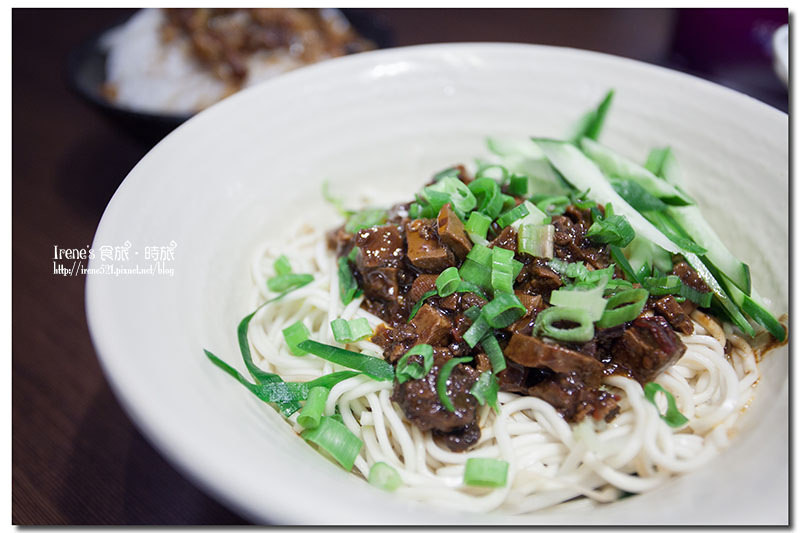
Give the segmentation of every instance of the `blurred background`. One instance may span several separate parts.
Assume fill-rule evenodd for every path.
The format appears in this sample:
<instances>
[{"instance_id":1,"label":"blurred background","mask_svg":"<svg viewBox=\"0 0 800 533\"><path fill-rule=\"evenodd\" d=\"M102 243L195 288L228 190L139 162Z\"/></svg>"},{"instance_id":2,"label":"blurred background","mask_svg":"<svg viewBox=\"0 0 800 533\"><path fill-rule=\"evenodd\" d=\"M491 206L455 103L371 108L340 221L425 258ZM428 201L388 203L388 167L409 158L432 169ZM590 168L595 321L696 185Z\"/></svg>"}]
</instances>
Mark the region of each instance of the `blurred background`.
<instances>
[{"instance_id":1,"label":"blurred background","mask_svg":"<svg viewBox=\"0 0 800 533\"><path fill-rule=\"evenodd\" d=\"M106 54L97 37L105 31L126 21L136 10L120 9L13 9L12 26L12 519L18 525L83 524L241 524L247 521L211 498L170 466L132 425L105 382L88 334L83 303L84 277L55 275L52 268L53 247L78 248L89 246L104 208L127 173L161 137L192 113L138 109L118 103L123 93L106 80ZM439 42L498 41L566 46L609 53L683 71L730 87L788 113L789 97L773 47L776 31L788 22L788 9L362 9L342 11L357 31L379 48ZM194 44L210 58L217 50L205 41L208 19L174 16L174 27L195 30ZM235 87L238 63L228 55L224 64L215 64ZM347 51L356 51L361 45L348 44Z\"/></svg>"}]
</instances>

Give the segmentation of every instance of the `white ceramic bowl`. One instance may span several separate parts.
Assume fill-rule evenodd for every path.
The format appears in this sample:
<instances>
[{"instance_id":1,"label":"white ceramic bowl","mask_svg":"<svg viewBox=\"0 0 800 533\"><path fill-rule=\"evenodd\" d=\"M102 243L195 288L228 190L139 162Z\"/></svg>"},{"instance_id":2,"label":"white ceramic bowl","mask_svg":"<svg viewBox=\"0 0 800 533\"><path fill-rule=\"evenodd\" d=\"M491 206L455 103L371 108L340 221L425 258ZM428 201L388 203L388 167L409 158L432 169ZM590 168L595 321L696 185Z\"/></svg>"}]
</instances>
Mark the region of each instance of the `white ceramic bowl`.
<instances>
[{"instance_id":1,"label":"white ceramic bowl","mask_svg":"<svg viewBox=\"0 0 800 533\"><path fill-rule=\"evenodd\" d=\"M544 513L528 517L452 514L401 501L342 471L306 446L271 408L262 404L203 358L204 346L230 360L236 360L235 325L250 309L246 294L253 245L303 217L334 225L337 215L320 199L320 183L328 177L337 188L377 187L403 201L437 169L485 153L483 141L487 135L563 135L567 126L612 87L618 92L602 141L640 160L652 146L672 145L690 181L688 187L733 251L751 265L756 286L779 313L788 311L788 116L750 98L693 77L625 59L570 49L508 44L447 44L395 49L339 59L298 71L234 96L196 116L156 146L127 176L105 211L92 248L131 241L130 265L143 264L143 246L175 243L174 276L91 275L87 282L87 313L93 340L108 378L131 417L162 452L196 482L253 520L292 523L482 523L497 522L616 524L788 523L788 349L775 350L763 361L758 393L731 448L701 470L676 478L654 492L623 500L584 515ZM102 266L98 256L89 266Z\"/></svg>"}]
</instances>

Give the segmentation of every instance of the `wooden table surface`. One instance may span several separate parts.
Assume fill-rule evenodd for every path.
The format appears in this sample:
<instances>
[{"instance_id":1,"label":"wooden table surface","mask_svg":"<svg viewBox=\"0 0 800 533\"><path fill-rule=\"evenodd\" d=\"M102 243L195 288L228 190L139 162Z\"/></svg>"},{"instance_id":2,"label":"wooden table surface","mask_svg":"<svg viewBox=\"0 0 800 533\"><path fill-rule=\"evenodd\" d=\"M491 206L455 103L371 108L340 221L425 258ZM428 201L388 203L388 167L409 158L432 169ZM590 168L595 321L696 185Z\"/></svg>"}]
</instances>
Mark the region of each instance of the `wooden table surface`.
<instances>
[{"instance_id":1,"label":"wooden table surface","mask_svg":"<svg viewBox=\"0 0 800 533\"><path fill-rule=\"evenodd\" d=\"M196 487L168 464L129 420L112 393L102 373L88 333L84 309L84 277L53 275L52 247L77 248L89 246L105 206L128 171L150 148L113 125L69 90L65 77L65 60L69 50L130 12L119 10L14 10L12 17L12 373L12 506L13 524L241 524L247 522ZM662 64L672 63L673 35L681 14L668 10L375 10L369 10L391 30L394 45L449 41L511 41L563 45L597 50ZM789 99L774 82L756 95L785 110ZM769 65L761 74L768 79Z\"/></svg>"}]
</instances>

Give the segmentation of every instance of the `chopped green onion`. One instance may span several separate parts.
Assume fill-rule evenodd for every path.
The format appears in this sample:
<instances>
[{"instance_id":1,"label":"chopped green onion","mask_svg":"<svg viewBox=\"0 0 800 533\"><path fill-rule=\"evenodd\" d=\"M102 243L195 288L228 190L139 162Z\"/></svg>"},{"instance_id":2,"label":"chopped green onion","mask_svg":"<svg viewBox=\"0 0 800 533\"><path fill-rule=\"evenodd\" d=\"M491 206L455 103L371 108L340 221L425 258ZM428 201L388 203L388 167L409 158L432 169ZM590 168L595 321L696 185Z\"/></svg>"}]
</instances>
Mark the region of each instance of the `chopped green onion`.
<instances>
[{"instance_id":1,"label":"chopped green onion","mask_svg":"<svg viewBox=\"0 0 800 533\"><path fill-rule=\"evenodd\" d=\"M497 220L498 225L502 228L504 228L510 225L514 222L524 217L529 214L528 208L523 202L515 207L501 215Z\"/></svg>"},{"instance_id":2,"label":"chopped green onion","mask_svg":"<svg viewBox=\"0 0 800 533\"><path fill-rule=\"evenodd\" d=\"M326 401L330 391L327 387L313 387L308 393L308 397L306 402L299 414L297 420L298 424L307 429L311 429L319 426L324 410Z\"/></svg>"},{"instance_id":3,"label":"chopped green onion","mask_svg":"<svg viewBox=\"0 0 800 533\"><path fill-rule=\"evenodd\" d=\"M465 231L469 236L473 243L478 244L485 244L488 229L491 225L492 219L486 215L478 211L472 211L464 227Z\"/></svg>"},{"instance_id":4,"label":"chopped green onion","mask_svg":"<svg viewBox=\"0 0 800 533\"><path fill-rule=\"evenodd\" d=\"M402 485L402 480L396 469L384 462L376 462L370 469L367 480L370 484L388 492L393 492Z\"/></svg>"},{"instance_id":5,"label":"chopped green onion","mask_svg":"<svg viewBox=\"0 0 800 533\"><path fill-rule=\"evenodd\" d=\"M606 307L601 318L598 322L598 327L605 328L612 327L636 319L641 313L647 300L649 294L646 289L630 289L615 295L608 299Z\"/></svg>"},{"instance_id":6,"label":"chopped green onion","mask_svg":"<svg viewBox=\"0 0 800 533\"><path fill-rule=\"evenodd\" d=\"M632 283L628 281L621 279L611 279L606 286L604 292L604 296L613 296L613 295L628 289L632 289L633 287Z\"/></svg>"},{"instance_id":7,"label":"chopped green onion","mask_svg":"<svg viewBox=\"0 0 800 533\"><path fill-rule=\"evenodd\" d=\"M491 290L491 284L492 252L490 248L476 243L469 252L459 270L459 273L462 279L478 286L485 290Z\"/></svg>"},{"instance_id":8,"label":"chopped green onion","mask_svg":"<svg viewBox=\"0 0 800 533\"><path fill-rule=\"evenodd\" d=\"M509 180L509 172L504 166L496 164L481 164L475 175L476 179L485 178L492 179L495 181L499 180L501 184ZM499 175L495 172L491 172L494 170L499 170Z\"/></svg>"},{"instance_id":9,"label":"chopped green onion","mask_svg":"<svg viewBox=\"0 0 800 533\"><path fill-rule=\"evenodd\" d=\"M339 317L330 323L335 340L341 343L349 343L364 339L372 334L372 330L366 318L362 317L348 321Z\"/></svg>"},{"instance_id":10,"label":"chopped green onion","mask_svg":"<svg viewBox=\"0 0 800 533\"><path fill-rule=\"evenodd\" d=\"M503 200L498 183L494 179L483 177L479 177L471 182L468 187L473 193L477 201L477 210L493 220L499 215L503 207Z\"/></svg>"},{"instance_id":11,"label":"chopped green onion","mask_svg":"<svg viewBox=\"0 0 800 533\"><path fill-rule=\"evenodd\" d=\"M473 305L464 312L464 316L470 320L471 322L475 322L478 318L480 316L481 308L476 305Z\"/></svg>"},{"instance_id":12,"label":"chopped green onion","mask_svg":"<svg viewBox=\"0 0 800 533\"><path fill-rule=\"evenodd\" d=\"M509 466L507 461L489 458L477 458L473 457L466 460L464 475L464 484L472 486L501 487L506 486Z\"/></svg>"},{"instance_id":13,"label":"chopped green onion","mask_svg":"<svg viewBox=\"0 0 800 533\"><path fill-rule=\"evenodd\" d=\"M672 428L678 428L688 423L688 419L678 410L675 399L672 394L660 385L654 382L649 382L644 387L644 392L646 399L652 403L658 409L655 399L655 395L660 392L666 396L668 407L664 414L659 413L660 417Z\"/></svg>"},{"instance_id":14,"label":"chopped green onion","mask_svg":"<svg viewBox=\"0 0 800 533\"><path fill-rule=\"evenodd\" d=\"M528 192L528 177L526 176L513 175L510 179L508 187L508 192L513 195L519 197L525 196Z\"/></svg>"},{"instance_id":15,"label":"chopped green onion","mask_svg":"<svg viewBox=\"0 0 800 533\"><path fill-rule=\"evenodd\" d=\"M289 273L277 275L267 280L267 286L270 291L277 292L282 292L292 288L298 288L307 285L313 281L313 275L309 274L304 274Z\"/></svg>"},{"instance_id":16,"label":"chopped green onion","mask_svg":"<svg viewBox=\"0 0 800 533\"><path fill-rule=\"evenodd\" d=\"M437 289L433 289L423 294L421 298L417 301L410 311L408 321L410 322L416 315L419 310L424 304L426 299L435 295L437 295Z\"/></svg>"},{"instance_id":17,"label":"chopped green onion","mask_svg":"<svg viewBox=\"0 0 800 533\"><path fill-rule=\"evenodd\" d=\"M607 300L603 298L606 283L603 282L588 290L583 290L579 287L563 288L552 292L550 296L550 305L568 308L580 308L586 311L592 321L600 320L606 307Z\"/></svg>"},{"instance_id":18,"label":"chopped green onion","mask_svg":"<svg viewBox=\"0 0 800 533\"><path fill-rule=\"evenodd\" d=\"M595 220L586 233L586 237L596 242L609 244L621 247L625 247L632 241L635 236L634 230L624 216L613 214L610 208L612 204L607 204L605 217Z\"/></svg>"},{"instance_id":19,"label":"chopped green onion","mask_svg":"<svg viewBox=\"0 0 800 533\"><path fill-rule=\"evenodd\" d=\"M437 278L435 282L438 294L442 298L454 293L459 286L461 282L458 269L455 267L450 267L441 272L441 273Z\"/></svg>"},{"instance_id":20,"label":"chopped green onion","mask_svg":"<svg viewBox=\"0 0 800 533\"><path fill-rule=\"evenodd\" d=\"M450 167L439 172L433 176L433 181L438 182L444 178L451 177L458 178L460 174L459 168L455 167Z\"/></svg>"},{"instance_id":21,"label":"chopped green onion","mask_svg":"<svg viewBox=\"0 0 800 533\"><path fill-rule=\"evenodd\" d=\"M538 195L531 198L531 200L538 209L550 216L560 215L564 213L566 209L566 207L572 203L567 196Z\"/></svg>"},{"instance_id":22,"label":"chopped green onion","mask_svg":"<svg viewBox=\"0 0 800 533\"><path fill-rule=\"evenodd\" d=\"M495 377L491 370L482 373L469 391L478 401L480 405L488 404L494 409L496 413L499 413L499 407L497 398L497 394L499 390L499 386Z\"/></svg>"},{"instance_id":23,"label":"chopped green onion","mask_svg":"<svg viewBox=\"0 0 800 533\"><path fill-rule=\"evenodd\" d=\"M504 328L523 316L527 310L513 293L500 293L495 296L493 300L488 303L482 308L481 315L492 328Z\"/></svg>"},{"instance_id":24,"label":"chopped green onion","mask_svg":"<svg viewBox=\"0 0 800 533\"><path fill-rule=\"evenodd\" d=\"M401 384L410 379L420 379L429 372L433 365L433 346L426 344L419 344L408 350L399 360L395 372L395 376L399 384ZM423 365L416 363L409 363L408 360L413 355L419 355L423 360Z\"/></svg>"},{"instance_id":25,"label":"chopped green onion","mask_svg":"<svg viewBox=\"0 0 800 533\"><path fill-rule=\"evenodd\" d=\"M594 326L588 311L579 308L551 307L540 312L537 316L533 331L533 336L546 336L560 341L571 342L588 342L594 335ZM573 327L556 327L555 323L563 321L578 324Z\"/></svg>"},{"instance_id":26,"label":"chopped green onion","mask_svg":"<svg viewBox=\"0 0 800 533\"><path fill-rule=\"evenodd\" d=\"M496 338L493 334L485 336L481 341L481 345L485 352L490 362L495 375L501 371L506 369L506 361L504 355Z\"/></svg>"},{"instance_id":27,"label":"chopped green onion","mask_svg":"<svg viewBox=\"0 0 800 533\"><path fill-rule=\"evenodd\" d=\"M394 371L392 365L380 358L366 355L310 340L306 340L299 344L299 348L304 350L316 356L336 364L357 370L378 381L391 381L394 377Z\"/></svg>"},{"instance_id":28,"label":"chopped green onion","mask_svg":"<svg viewBox=\"0 0 800 533\"><path fill-rule=\"evenodd\" d=\"M469 187L456 177L448 176L443 178L433 185L425 187L422 192L422 197L438 212L447 203L451 203L454 209L463 213L469 212L476 207L477 201Z\"/></svg>"},{"instance_id":29,"label":"chopped green onion","mask_svg":"<svg viewBox=\"0 0 800 533\"><path fill-rule=\"evenodd\" d=\"M517 207L523 206L528 212L526 215L511 222L511 226L518 230L521 225L527 224L538 225L548 224L551 222L551 218L545 213L528 200L526 200Z\"/></svg>"},{"instance_id":30,"label":"chopped green onion","mask_svg":"<svg viewBox=\"0 0 800 533\"><path fill-rule=\"evenodd\" d=\"M291 353L296 356L301 356L306 354L306 352L298 348L299 343L309 338L310 332L306 326L304 325L302 321L298 321L283 329L282 333Z\"/></svg>"},{"instance_id":31,"label":"chopped green onion","mask_svg":"<svg viewBox=\"0 0 800 533\"><path fill-rule=\"evenodd\" d=\"M480 342L492 328L488 323L482 314L475 319L470 327L461 338L472 348Z\"/></svg>"},{"instance_id":32,"label":"chopped green onion","mask_svg":"<svg viewBox=\"0 0 800 533\"><path fill-rule=\"evenodd\" d=\"M610 245L609 248L610 253L615 262L629 279L631 281L635 283L640 283L640 280L625 256L620 247L612 245Z\"/></svg>"},{"instance_id":33,"label":"chopped green onion","mask_svg":"<svg viewBox=\"0 0 800 533\"><path fill-rule=\"evenodd\" d=\"M553 258L554 253L554 226L550 225L542 225L524 224L519 227L518 238L518 251L535 257Z\"/></svg>"},{"instance_id":34,"label":"chopped green onion","mask_svg":"<svg viewBox=\"0 0 800 533\"><path fill-rule=\"evenodd\" d=\"M491 282L495 294L502 292L509 293L513 293L513 284L514 280L512 277L512 262L514 258L514 252L497 246L492 249L492 259Z\"/></svg>"},{"instance_id":35,"label":"chopped green onion","mask_svg":"<svg viewBox=\"0 0 800 533\"><path fill-rule=\"evenodd\" d=\"M512 263L512 280L516 280L525 264L513 258Z\"/></svg>"},{"instance_id":36,"label":"chopped green onion","mask_svg":"<svg viewBox=\"0 0 800 533\"><path fill-rule=\"evenodd\" d=\"M480 287L468 281L462 280L459 285L455 292L469 292L474 293L485 299L486 295L485 291Z\"/></svg>"},{"instance_id":37,"label":"chopped green onion","mask_svg":"<svg viewBox=\"0 0 800 533\"><path fill-rule=\"evenodd\" d=\"M456 410L447 394L447 383L454 368L457 364L468 362L472 360L472 357L461 357L459 358L452 358L445 362L440 369L436 384L437 392L441 402L447 411L453 412Z\"/></svg>"},{"instance_id":38,"label":"chopped green onion","mask_svg":"<svg viewBox=\"0 0 800 533\"><path fill-rule=\"evenodd\" d=\"M313 443L333 457L345 470L350 471L363 445L362 441L355 435L341 422L330 416L323 416L318 426L312 429L305 429L300 436L305 440Z\"/></svg>"},{"instance_id":39,"label":"chopped green onion","mask_svg":"<svg viewBox=\"0 0 800 533\"><path fill-rule=\"evenodd\" d=\"M355 213L349 217L345 226L345 231L349 233L355 233L362 229L383 225L387 220L388 212L383 209L366 209Z\"/></svg>"},{"instance_id":40,"label":"chopped green onion","mask_svg":"<svg viewBox=\"0 0 800 533\"><path fill-rule=\"evenodd\" d=\"M274 263L274 267L276 275L281 275L288 274L292 272L292 268L287 257L284 255L280 255Z\"/></svg>"},{"instance_id":41,"label":"chopped green onion","mask_svg":"<svg viewBox=\"0 0 800 533\"><path fill-rule=\"evenodd\" d=\"M339 257L338 264L338 276L340 297L343 304L346 305L359 296L362 292L358 285L351 268L347 257Z\"/></svg>"},{"instance_id":42,"label":"chopped green onion","mask_svg":"<svg viewBox=\"0 0 800 533\"><path fill-rule=\"evenodd\" d=\"M423 209L420 203L416 202L412 202L409 207L408 214L409 212L409 218L413 220L414 219L422 218L422 211Z\"/></svg>"}]
</instances>

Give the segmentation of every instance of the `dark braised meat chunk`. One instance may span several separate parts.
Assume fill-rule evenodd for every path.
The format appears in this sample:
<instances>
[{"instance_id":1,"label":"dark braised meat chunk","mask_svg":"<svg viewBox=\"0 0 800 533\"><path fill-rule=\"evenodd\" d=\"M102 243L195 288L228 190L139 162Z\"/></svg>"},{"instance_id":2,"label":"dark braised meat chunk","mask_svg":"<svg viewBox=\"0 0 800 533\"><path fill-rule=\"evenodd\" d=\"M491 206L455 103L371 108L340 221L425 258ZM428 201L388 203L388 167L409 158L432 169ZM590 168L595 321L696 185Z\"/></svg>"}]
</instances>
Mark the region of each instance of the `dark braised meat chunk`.
<instances>
[{"instance_id":1,"label":"dark braised meat chunk","mask_svg":"<svg viewBox=\"0 0 800 533\"><path fill-rule=\"evenodd\" d=\"M507 328L510 332L523 335L530 335L532 331L537 316L539 312L547 307L541 295L537 294L533 295L519 291L515 291L515 294L522 304L526 309L526 314L512 324Z\"/></svg>"},{"instance_id":2,"label":"dark braised meat chunk","mask_svg":"<svg viewBox=\"0 0 800 533\"><path fill-rule=\"evenodd\" d=\"M568 374L557 374L553 379L544 381L528 389L528 394L545 400L564 416L567 421L578 422L588 415L597 420L603 419L610 422L619 412L618 397L610 392L595 388L587 387L580 379Z\"/></svg>"},{"instance_id":3,"label":"dark braised meat chunk","mask_svg":"<svg viewBox=\"0 0 800 533\"><path fill-rule=\"evenodd\" d=\"M606 268L610 263L610 256L607 246L595 243L584 236L589 227L584 227L583 222L576 222L568 216L553 216L553 223L555 231L554 236L554 255L558 258L570 262L583 261L596 269Z\"/></svg>"},{"instance_id":4,"label":"dark braised meat chunk","mask_svg":"<svg viewBox=\"0 0 800 533\"><path fill-rule=\"evenodd\" d=\"M711 290L692 267L685 262L679 262L674 264L672 274L677 275L684 284L700 292L706 293L711 291Z\"/></svg>"},{"instance_id":5,"label":"dark braised meat chunk","mask_svg":"<svg viewBox=\"0 0 800 533\"><path fill-rule=\"evenodd\" d=\"M490 246L493 247L499 247L513 251L517 251L517 231L511 226L507 226L501 231L495 239L491 241Z\"/></svg>"},{"instance_id":6,"label":"dark braised meat chunk","mask_svg":"<svg viewBox=\"0 0 800 533\"><path fill-rule=\"evenodd\" d=\"M530 388L546 380L552 379L555 373L546 368L527 368L512 361L508 360L506 369L497 374L498 383L500 390L508 392L514 392L523 394L527 394Z\"/></svg>"},{"instance_id":7,"label":"dark braised meat chunk","mask_svg":"<svg viewBox=\"0 0 800 533\"><path fill-rule=\"evenodd\" d=\"M426 293L434 289L435 289L435 282L438 275L434 274L420 274L413 282L407 295L407 299L412 305L417 303L422 297Z\"/></svg>"},{"instance_id":8,"label":"dark braised meat chunk","mask_svg":"<svg viewBox=\"0 0 800 533\"><path fill-rule=\"evenodd\" d=\"M563 282L559 274L552 270L547 264L547 260L540 258L533 258L531 261L524 265L517 278L517 287L529 294L536 295L540 295L549 300L550 293L562 286Z\"/></svg>"},{"instance_id":9,"label":"dark braised meat chunk","mask_svg":"<svg viewBox=\"0 0 800 533\"><path fill-rule=\"evenodd\" d=\"M452 451L457 452L465 451L474 445L479 441L481 434L478 423L474 421L470 424L450 432L442 432L437 430L433 430L433 435L436 442L447 447Z\"/></svg>"},{"instance_id":10,"label":"dark braised meat chunk","mask_svg":"<svg viewBox=\"0 0 800 533\"><path fill-rule=\"evenodd\" d=\"M451 249L460 262L463 260L472 247L472 243L469 239L464 230L464 225L458 217L452 210L448 202L441 210L437 219L437 228L440 241Z\"/></svg>"},{"instance_id":11,"label":"dark braised meat chunk","mask_svg":"<svg viewBox=\"0 0 800 533\"><path fill-rule=\"evenodd\" d=\"M433 429L446 433L456 431L473 423L476 418L478 403L476 398L468 392L478 378L478 372L473 368L464 364L459 364L454 368L447 382L447 396L453 402L454 412L448 411L440 401L436 387L436 383L441 366L451 357L447 350L437 349L434 354L434 364L429 373L420 379L407 381L401 384L396 384L392 398L402 409L408 420L424 431Z\"/></svg>"},{"instance_id":12,"label":"dark braised meat chunk","mask_svg":"<svg viewBox=\"0 0 800 533\"><path fill-rule=\"evenodd\" d=\"M393 224L360 230L355 237L355 243L359 248L356 258L356 267L360 275L361 285L367 297L385 301L395 301L400 296L398 274L405 253L404 248L403 238L399 228Z\"/></svg>"},{"instance_id":13,"label":"dark braised meat chunk","mask_svg":"<svg viewBox=\"0 0 800 533\"><path fill-rule=\"evenodd\" d=\"M440 272L445 269L456 264L454 254L439 241L435 221L427 219L417 219L408 223L406 227L406 234L408 246L408 260L416 267L425 272Z\"/></svg>"},{"instance_id":14,"label":"dark braised meat chunk","mask_svg":"<svg viewBox=\"0 0 800 533\"><path fill-rule=\"evenodd\" d=\"M448 337L453 326L452 321L442 312L430 304L425 303L412 320L410 324L414 329L418 338L417 344L429 344L433 346L440 346L446 343Z\"/></svg>"},{"instance_id":15,"label":"dark braised meat chunk","mask_svg":"<svg viewBox=\"0 0 800 533\"><path fill-rule=\"evenodd\" d=\"M660 316L641 317L633 321L631 325L614 345L612 357L614 362L623 368L629 371L631 376L642 384L649 382L665 369L676 362L685 352L686 347L675 332L664 318Z\"/></svg>"},{"instance_id":16,"label":"dark braised meat chunk","mask_svg":"<svg viewBox=\"0 0 800 533\"><path fill-rule=\"evenodd\" d=\"M548 343L541 339L525 335L513 334L504 352L507 358L525 367L534 368L547 368L557 373L576 375L589 386L599 386L602 378L603 364L599 361L591 357L554 343Z\"/></svg>"},{"instance_id":17,"label":"dark braised meat chunk","mask_svg":"<svg viewBox=\"0 0 800 533\"><path fill-rule=\"evenodd\" d=\"M664 317L671 326L676 330L684 334L688 335L692 333L694 329L693 323L681 306L670 294L655 301L652 305L655 313Z\"/></svg>"}]
</instances>

